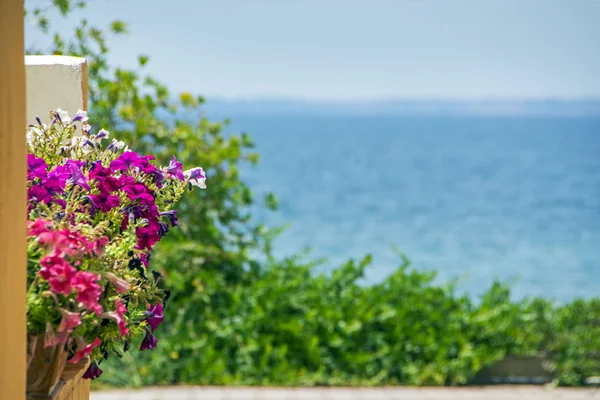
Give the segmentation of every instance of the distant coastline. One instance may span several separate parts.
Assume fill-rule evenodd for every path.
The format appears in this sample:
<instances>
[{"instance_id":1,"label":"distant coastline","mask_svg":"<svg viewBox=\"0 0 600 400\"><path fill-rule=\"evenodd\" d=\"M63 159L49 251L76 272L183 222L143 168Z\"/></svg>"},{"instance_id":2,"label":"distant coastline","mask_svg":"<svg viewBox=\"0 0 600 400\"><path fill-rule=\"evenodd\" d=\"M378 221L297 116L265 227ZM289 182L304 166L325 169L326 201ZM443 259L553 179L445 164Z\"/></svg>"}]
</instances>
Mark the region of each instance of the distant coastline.
<instances>
[{"instance_id":1,"label":"distant coastline","mask_svg":"<svg viewBox=\"0 0 600 400\"><path fill-rule=\"evenodd\" d=\"M600 99L567 100L563 99L517 100L491 100L487 99L477 100L422 100L418 99L358 101L321 101L285 99L229 99L209 98L203 108L209 115L250 116L316 116L337 115L360 116L521 116L560 117L600 117Z\"/></svg>"}]
</instances>

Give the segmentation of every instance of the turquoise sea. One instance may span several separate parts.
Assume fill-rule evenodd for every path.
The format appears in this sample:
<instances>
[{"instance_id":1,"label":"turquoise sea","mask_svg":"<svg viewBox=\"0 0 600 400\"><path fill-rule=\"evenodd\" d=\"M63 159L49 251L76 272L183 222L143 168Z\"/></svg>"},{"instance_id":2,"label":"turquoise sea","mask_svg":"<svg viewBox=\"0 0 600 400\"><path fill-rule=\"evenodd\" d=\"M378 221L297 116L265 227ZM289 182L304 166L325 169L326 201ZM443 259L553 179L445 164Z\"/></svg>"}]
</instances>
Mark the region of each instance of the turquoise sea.
<instances>
[{"instance_id":1,"label":"turquoise sea","mask_svg":"<svg viewBox=\"0 0 600 400\"><path fill-rule=\"evenodd\" d=\"M540 295L564 301L579 296L600 296L600 118L390 116L386 117L318 116L253 116L232 114L231 131L247 131L254 140L261 157L259 168L243 170L243 177L257 193L274 192L280 200L280 211L275 214L259 212L256 217L273 226L291 222L291 226L275 243L275 253L280 256L296 253L306 246L313 247L313 257L326 257L330 260L323 268L331 268L352 257L359 258L368 252L374 256L374 263L367 273L366 282L380 281L400 263L392 248L396 246L420 269L436 269L439 283L454 278L464 278L458 287L476 296L495 279L508 280L518 278L514 286L514 297Z\"/></svg>"}]
</instances>

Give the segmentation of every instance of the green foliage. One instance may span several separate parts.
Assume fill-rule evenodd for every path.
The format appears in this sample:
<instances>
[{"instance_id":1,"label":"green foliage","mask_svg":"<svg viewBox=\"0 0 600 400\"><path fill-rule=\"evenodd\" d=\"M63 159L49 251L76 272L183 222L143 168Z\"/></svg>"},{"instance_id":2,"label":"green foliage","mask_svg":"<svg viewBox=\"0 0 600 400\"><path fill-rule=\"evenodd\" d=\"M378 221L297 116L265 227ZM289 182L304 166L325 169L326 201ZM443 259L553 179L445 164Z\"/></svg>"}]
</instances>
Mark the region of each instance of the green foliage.
<instances>
[{"instance_id":1,"label":"green foliage","mask_svg":"<svg viewBox=\"0 0 600 400\"><path fill-rule=\"evenodd\" d=\"M107 368L102 382L118 385L164 385L180 383L233 385L467 385L481 368L510 355L544 355L553 360L558 383L569 385L582 385L585 378L600 373L597 353L600 348L600 300L579 300L567 305L558 306L541 299L511 301L509 287L497 283L488 289L477 302L456 294L452 288L432 284L433 274L411 270L407 262L381 283L369 286L361 285L360 281L370 261L368 257L359 262L350 261L328 275L316 274L312 265L293 258L270 264L250 282L230 284L227 295L217 290L219 283L208 279L196 279L187 295L188 302L201 307L189 307L182 302L177 310L171 310L169 323L161 326L163 337L169 337L153 353L127 360L134 379L124 377L118 368Z\"/></svg>"},{"instance_id":2,"label":"green foliage","mask_svg":"<svg viewBox=\"0 0 600 400\"><path fill-rule=\"evenodd\" d=\"M276 232L251 222L249 208L255 200L251 191L239 178L239 169L255 164L259 160L248 135L223 135L227 122L210 122L202 113L203 98L183 92L176 102L165 86L144 73L150 58L140 54L136 71L109 65L105 31L117 36L126 32L126 25L120 21L101 31L82 19L69 40L50 33L54 45L42 52L85 56L89 62L90 118L100 126L108 127L115 136L134 144L132 150L156 155L159 163L165 163L173 152L184 165L201 165L207 173L209 189L186 197L179 207L181 229L166 236L153 256L153 267L162 271L173 294L166 310L158 347L151 353L124 356L118 363L103 364L103 382L115 385L177 384L377 385L390 384L443 385L468 383L480 368L507 355L546 354L555 360L556 373L562 384L581 384L585 376L600 375L598 356L600 345L600 300L589 300L558 306L541 299L512 302L506 285L494 284L478 303L457 294L451 286L441 287L432 284L433 275L409 269L407 262L381 284L366 286L359 283L370 258L344 264L329 275L315 274L314 264L297 257L277 261L270 256L270 240ZM42 29L49 32L49 24L43 12L32 11ZM66 16L76 4L66 0L56 2ZM278 200L270 194L265 200L265 207L276 210ZM252 255L261 252L267 261L259 262Z\"/></svg>"}]
</instances>

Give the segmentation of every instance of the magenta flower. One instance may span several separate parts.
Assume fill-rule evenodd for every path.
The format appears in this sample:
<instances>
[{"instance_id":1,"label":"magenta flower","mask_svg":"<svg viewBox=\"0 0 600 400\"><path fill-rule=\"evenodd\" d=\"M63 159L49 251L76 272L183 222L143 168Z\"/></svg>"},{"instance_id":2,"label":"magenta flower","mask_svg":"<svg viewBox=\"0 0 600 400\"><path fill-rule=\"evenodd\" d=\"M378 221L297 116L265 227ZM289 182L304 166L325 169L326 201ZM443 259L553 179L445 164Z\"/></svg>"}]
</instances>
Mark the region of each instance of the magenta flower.
<instances>
[{"instance_id":1,"label":"magenta flower","mask_svg":"<svg viewBox=\"0 0 600 400\"><path fill-rule=\"evenodd\" d=\"M158 326L162 323L163 319L163 307L162 303L159 303L155 306L150 304L146 313L145 314L146 317L145 320L151 326L153 333Z\"/></svg>"},{"instance_id":2,"label":"magenta flower","mask_svg":"<svg viewBox=\"0 0 600 400\"><path fill-rule=\"evenodd\" d=\"M98 182L97 187L101 192L113 192L121 187L119 179L115 178L111 169L109 168L103 168L103 167L100 161L96 162L92 163L92 167L89 173L89 178L94 180L94 181Z\"/></svg>"},{"instance_id":3,"label":"magenta flower","mask_svg":"<svg viewBox=\"0 0 600 400\"><path fill-rule=\"evenodd\" d=\"M89 174L89 178L95 180L102 181L109 177L113 177L113 171L109 168L104 168L102 165L101 161L96 161L91 164L91 168Z\"/></svg>"},{"instance_id":4,"label":"magenta flower","mask_svg":"<svg viewBox=\"0 0 600 400\"><path fill-rule=\"evenodd\" d=\"M128 175L121 175L121 176L118 180L118 187L121 188L122 188L126 186L135 184L135 180L132 176Z\"/></svg>"},{"instance_id":5,"label":"magenta flower","mask_svg":"<svg viewBox=\"0 0 600 400\"><path fill-rule=\"evenodd\" d=\"M177 160L175 156L172 156L172 160L171 160L169 165L166 170L169 175L172 176L181 181L185 180L182 168L182 163L178 161Z\"/></svg>"},{"instance_id":6,"label":"magenta flower","mask_svg":"<svg viewBox=\"0 0 600 400\"><path fill-rule=\"evenodd\" d=\"M49 191L58 193L62 193L66 186L67 180L71 177L67 167L62 165L59 165L49 172L46 178L42 180L42 186Z\"/></svg>"},{"instance_id":7,"label":"magenta flower","mask_svg":"<svg viewBox=\"0 0 600 400\"><path fill-rule=\"evenodd\" d=\"M120 210L120 211L124 213L125 217L122 222L122 226L121 226L123 230L127 229L127 227L130 221L133 222L137 219L142 217L142 213L140 207L136 205L129 205Z\"/></svg>"},{"instance_id":8,"label":"magenta flower","mask_svg":"<svg viewBox=\"0 0 600 400\"><path fill-rule=\"evenodd\" d=\"M149 161L154 160L154 157L150 155L146 155L148 156L144 156L140 157L141 161L141 163L137 166L146 174L152 175L159 170Z\"/></svg>"},{"instance_id":9,"label":"magenta flower","mask_svg":"<svg viewBox=\"0 0 600 400\"><path fill-rule=\"evenodd\" d=\"M82 376L85 379L95 379L101 376L103 371L101 370L96 362L92 362L86 371Z\"/></svg>"},{"instance_id":10,"label":"magenta flower","mask_svg":"<svg viewBox=\"0 0 600 400\"><path fill-rule=\"evenodd\" d=\"M151 209L153 206L155 210L156 209L156 216L158 216L158 209L157 211L154 201L154 196L149 193L140 193L142 194L138 194L131 197L131 200L139 200L141 204L145 205L147 209Z\"/></svg>"},{"instance_id":11,"label":"magenta flower","mask_svg":"<svg viewBox=\"0 0 600 400\"><path fill-rule=\"evenodd\" d=\"M29 200L33 200L37 202L42 202L46 204L55 201L54 195L47 189L40 185L33 185L28 191L28 196Z\"/></svg>"},{"instance_id":12,"label":"magenta flower","mask_svg":"<svg viewBox=\"0 0 600 400\"><path fill-rule=\"evenodd\" d=\"M47 176L47 170L48 166L44 160L40 158L38 158L31 154L27 154L28 168L28 175L27 179L32 180L36 178L43 179Z\"/></svg>"},{"instance_id":13,"label":"magenta flower","mask_svg":"<svg viewBox=\"0 0 600 400\"><path fill-rule=\"evenodd\" d=\"M145 336L142 342L140 347L140 351L149 350L150 350L154 349L157 345L157 338L149 331L147 331Z\"/></svg>"},{"instance_id":14,"label":"magenta flower","mask_svg":"<svg viewBox=\"0 0 600 400\"><path fill-rule=\"evenodd\" d=\"M107 177L112 176L112 172L110 168L104 168L102 165L101 161L96 161L92 163L91 164L91 168L89 172L89 178L91 179L95 179L102 180Z\"/></svg>"},{"instance_id":15,"label":"magenta flower","mask_svg":"<svg viewBox=\"0 0 600 400\"><path fill-rule=\"evenodd\" d=\"M100 209L103 212L108 212L114 208L118 207L120 203L120 200L118 196L108 194L108 192L102 192L98 195L91 195L90 197L96 207Z\"/></svg>"},{"instance_id":16,"label":"magenta flower","mask_svg":"<svg viewBox=\"0 0 600 400\"><path fill-rule=\"evenodd\" d=\"M138 249L145 249L150 250L160 239L158 226L153 225L149 225L149 226L137 228L136 233L138 237Z\"/></svg>"},{"instance_id":17,"label":"magenta flower","mask_svg":"<svg viewBox=\"0 0 600 400\"><path fill-rule=\"evenodd\" d=\"M129 195L127 196L132 200L134 200L140 196L144 195L146 197L142 197L144 201L148 201L154 204L154 195L153 197L154 192L146 187L144 184L138 183L132 183L134 184L129 184L120 188Z\"/></svg>"},{"instance_id":18,"label":"magenta flower","mask_svg":"<svg viewBox=\"0 0 600 400\"><path fill-rule=\"evenodd\" d=\"M119 171L127 171L133 167L138 167L142 165L143 161L136 152L128 151L123 153L116 159L111 162L110 167L111 169Z\"/></svg>"},{"instance_id":19,"label":"magenta flower","mask_svg":"<svg viewBox=\"0 0 600 400\"><path fill-rule=\"evenodd\" d=\"M102 308L98 302L102 292L100 286L97 282L100 279L100 275L89 272L79 271L73 280L73 286L76 290L78 294L77 297L77 301L82 302L84 306L93 311L98 315L102 313Z\"/></svg>"}]
</instances>

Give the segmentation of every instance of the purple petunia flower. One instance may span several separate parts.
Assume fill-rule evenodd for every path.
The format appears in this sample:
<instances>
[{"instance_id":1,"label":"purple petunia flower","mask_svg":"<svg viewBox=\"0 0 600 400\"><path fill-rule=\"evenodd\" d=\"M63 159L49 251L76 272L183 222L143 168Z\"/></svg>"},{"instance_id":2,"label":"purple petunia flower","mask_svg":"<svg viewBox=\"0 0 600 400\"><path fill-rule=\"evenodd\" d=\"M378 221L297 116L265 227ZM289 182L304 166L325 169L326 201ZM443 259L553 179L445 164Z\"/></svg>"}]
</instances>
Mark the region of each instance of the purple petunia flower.
<instances>
[{"instance_id":1,"label":"purple petunia flower","mask_svg":"<svg viewBox=\"0 0 600 400\"><path fill-rule=\"evenodd\" d=\"M160 213L160 216L165 216L169 219L171 226L178 226L177 218L176 216L177 210L171 210L169 211L168 211Z\"/></svg>"},{"instance_id":2,"label":"purple petunia flower","mask_svg":"<svg viewBox=\"0 0 600 400\"><path fill-rule=\"evenodd\" d=\"M66 165L68 167L70 175L69 182L70 183L77 185L89 191L90 187L87 182L87 179L80 169L77 163L68 161Z\"/></svg>"},{"instance_id":3,"label":"purple petunia flower","mask_svg":"<svg viewBox=\"0 0 600 400\"><path fill-rule=\"evenodd\" d=\"M97 207L97 206L91 197L92 196L87 195L85 196L83 196L83 204L89 204L90 206L90 215L93 217L95 214Z\"/></svg>"},{"instance_id":4,"label":"purple petunia flower","mask_svg":"<svg viewBox=\"0 0 600 400\"><path fill-rule=\"evenodd\" d=\"M153 170L155 171L148 172L148 174L154 177L156 185L159 189L163 187L163 183L165 179L164 172L158 169Z\"/></svg>"},{"instance_id":5,"label":"purple petunia flower","mask_svg":"<svg viewBox=\"0 0 600 400\"><path fill-rule=\"evenodd\" d=\"M146 350L150 350L154 349L157 345L157 338L149 331L147 331L145 336L142 342L140 347L140 351Z\"/></svg>"},{"instance_id":6,"label":"purple petunia flower","mask_svg":"<svg viewBox=\"0 0 600 400\"><path fill-rule=\"evenodd\" d=\"M181 181L184 181L185 179L182 168L182 163L178 161L177 160L175 156L172 156L172 160L171 160L169 165L166 170L169 175L172 176Z\"/></svg>"},{"instance_id":7,"label":"purple petunia flower","mask_svg":"<svg viewBox=\"0 0 600 400\"><path fill-rule=\"evenodd\" d=\"M92 362L82 377L85 379L95 379L101 376L103 371L100 369L96 362Z\"/></svg>"},{"instance_id":8,"label":"purple petunia flower","mask_svg":"<svg viewBox=\"0 0 600 400\"><path fill-rule=\"evenodd\" d=\"M165 236L168 233L169 229L168 225L166 223L160 222L159 223L159 235L161 238Z\"/></svg>"},{"instance_id":9,"label":"purple petunia flower","mask_svg":"<svg viewBox=\"0 0 600 400\"><path fill-rule=\"evenodd\" d=\"M153 333L163 320L163 307L162 303L159 303L155 306L150 304L146 313L145 312L146 320L151 327Z\"/></svg>"}]
</instances>

